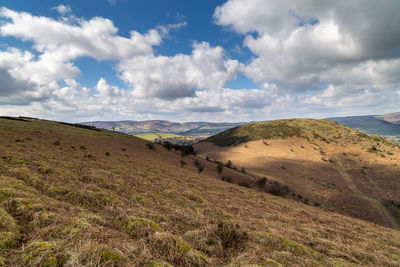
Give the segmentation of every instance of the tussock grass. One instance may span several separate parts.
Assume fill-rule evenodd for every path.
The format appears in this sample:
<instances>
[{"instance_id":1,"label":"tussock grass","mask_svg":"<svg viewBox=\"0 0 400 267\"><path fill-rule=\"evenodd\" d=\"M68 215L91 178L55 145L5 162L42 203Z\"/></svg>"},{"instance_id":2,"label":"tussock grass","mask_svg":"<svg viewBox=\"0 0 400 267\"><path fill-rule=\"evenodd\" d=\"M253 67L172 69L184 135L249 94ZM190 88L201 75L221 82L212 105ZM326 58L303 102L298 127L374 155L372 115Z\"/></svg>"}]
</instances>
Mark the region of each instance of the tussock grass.
<instances>
[{"instance_id":1,"label":"tussock grass","mask_svg":"<svg viewBox=\"0 0 400 267\"><path fill-rule=\"evenodd\" d=\"M205 161L192 155L187 155L187 162L199 161L205 168L200 174L194 164L188 164L183 168L179 165L180 151L168 151L155 144L152 150L147 149L146 142L136 138L105 131L95 131L51 122L28 119L32 128L23 127L24 121L0 120L0 264L7 266L263 266L298 265L307 266L324 265L397 266L400 261L400 232L391 229L343 216L222 181L214 163ZM13 142L16 138L23 140L28 136L32 139L28 142ZM222 174L230 175L235 172L225 167ZM58 146L53 145L54 140L61 140ZM94 157L89 159L83 156L89 153ZM77 148L82 146L86 149L71 149L71 145Z\"/></svg>"}]
</instances>

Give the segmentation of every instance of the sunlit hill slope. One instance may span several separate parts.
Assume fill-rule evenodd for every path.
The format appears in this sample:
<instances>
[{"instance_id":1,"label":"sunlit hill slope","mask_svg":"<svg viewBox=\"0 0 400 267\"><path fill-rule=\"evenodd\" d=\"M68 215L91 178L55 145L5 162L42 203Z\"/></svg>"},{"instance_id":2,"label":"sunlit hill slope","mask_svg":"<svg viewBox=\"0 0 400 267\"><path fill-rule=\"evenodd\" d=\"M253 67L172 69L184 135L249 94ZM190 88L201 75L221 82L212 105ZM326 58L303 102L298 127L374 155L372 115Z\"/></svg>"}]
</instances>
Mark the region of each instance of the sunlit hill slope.
<instances>
[{"instance_id":1,"label":"sunlit hill slope","mask_svg":"<svg viewBox=\"0 0 400 267\"><path fill-rule=\"evenodd\" d=\"M329 120L293 119L249 124L228 130L207 139L203 142L196 145L196 150L204 157L224 162L231 160L234 166L238 168L245 167L248 172L266 177L270 182L275 181L287 186L295 192L281 192L284 196L294 198L305 203L324 207L326 209L398 229L400 222L400 145L378 136L369 136Z\"/></svg>"},{"instance_id":2,"label":"sunlit hill slope","mask_svg":"<svg viewBox=\"0 0 400 267\"><path fill-rule=\"evenodd\" d=\"M221 174L217 171L217 164L158 145L130 136L108 131L28 118L0 118L0 265L7 266L282 266L302 265L307 266L346 266L350 264L364 266L400 266L400 232L387 227L325 211L321 209L221 180L221 176L232 177L232 181L253 181L255 177L224 167ZM383 164L383 160L391 161L398 149L380 141L377 149L378 157L371 151L371 164ZM303 141L306 150L322 149L327 155L318 155L329 160L333 154L323 143L306 143L302 137L290 137L293 143L293 150L301 150L299 141ZM315 163L314 168L326 166L310 154L310 160ZM342 171L352 175L348 163L344 157ZM269 145L262 144L264 148L278 146L278 139L268 141ZM289 159L283 163L288 171L294 171ZM356 145L346 145L350 153L361 153L355 150ZM395 184L379 185L382 191ZM354 181L359 191L365 189ZM366 172L378 172L367 167ZM249 150L256 144L249 142ZM343 190L349 190L342 181ZM386 158L381 158L380 153L385 153ZM388 147L394 155L388 155ZM381 171L389 171L382 166Z\"/></svg>"}]
</instances>

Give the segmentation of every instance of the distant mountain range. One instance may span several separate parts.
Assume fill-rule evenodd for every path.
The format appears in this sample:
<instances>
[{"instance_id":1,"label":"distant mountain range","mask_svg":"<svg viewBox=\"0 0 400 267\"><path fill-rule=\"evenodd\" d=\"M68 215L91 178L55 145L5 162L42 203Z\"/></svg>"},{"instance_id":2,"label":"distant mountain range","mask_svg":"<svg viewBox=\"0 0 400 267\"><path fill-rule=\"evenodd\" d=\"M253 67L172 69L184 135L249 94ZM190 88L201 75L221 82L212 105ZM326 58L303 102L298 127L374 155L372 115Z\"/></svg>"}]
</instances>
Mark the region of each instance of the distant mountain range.
<instances>
[{"instance_id":1,"label":"distant mountain range","mask_svg":"<svg viewBox=\"0 0 400 267\"><path fill-rule=\"evenodd\" d=\"M335 121L344 125L352 128L361 132L368 134L373 134L380 135L387 138L400 143L400 112L396 113L391 113L383 115L377 115L355 116L339 117L327 118L330 120Z\"/></svg>"},{"instance_id":2,"label":"distant mountain range","mask_svg":"<svg viewBox=\"0 0 400 267\"><path fill-rule=\"evenodd\" d=\"M205 137L215 135L228 129L246 124L248 122L226 123L196 122L191 122L181 123L162 120L155 120L139 121L126 120L122 121L94 121L81 123L81 124L93 126L104 129L113 130L129 134L156 133L170 133L188 136L203 136ZM376 134L400 143L400 112L381 115L352 116L327 118L328 120L335 121L359 131L368 134Z\"/></svg>"},{"instance_id":3,"label":"distant mountain range","mask_svg":"<svg viewBox=\"0 0 400 267\"><path fill-rule=\"evenodd\" d=\"M125 120L127 121L99 121L85 122L81 124L94 126L98 128L113 130L129 134L152 133L171 133L183 135L188 136L210 136L231 128L245 124L245 122L231 123L221 123L199 122L193 122L181 123L159 120L137 121Z\"/></svg>"}]
</instances>

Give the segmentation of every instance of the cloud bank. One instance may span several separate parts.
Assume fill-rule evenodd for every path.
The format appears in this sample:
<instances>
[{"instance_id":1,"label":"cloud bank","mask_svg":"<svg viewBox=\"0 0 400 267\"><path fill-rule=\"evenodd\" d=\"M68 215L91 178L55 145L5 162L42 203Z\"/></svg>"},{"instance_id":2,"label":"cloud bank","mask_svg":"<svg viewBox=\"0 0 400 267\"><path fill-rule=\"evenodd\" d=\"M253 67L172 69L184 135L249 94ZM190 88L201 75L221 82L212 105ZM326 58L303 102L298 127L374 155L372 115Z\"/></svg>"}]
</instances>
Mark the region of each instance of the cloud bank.
<instances>
[{"instance_id":1,"label":"cloud bank","mask_svg":"<svg viewBox=\"0 0 400 267\"><path fill-rule=\"evenodd\" d=\"M0 48L0 113L14 115L30 115L70 121L78 121L96 119L147 119L158 118L182 120L236 121L245 120L261 120L285 117L317 117L346 114L380 113L387 111L395 111L400 100L400 23L400 2L396 0L371 1L367 0L342 1L290 0L229 0L215 9L214 23L243 37L243 42L234 46L231 53L243 55L245 47L253 55L246 63L231 59L228 52L221 46L215 46L200 40L192 43L191 54L159 55L155 51L173 31L185 27L187 23L156 26L143 33L133 30L126 36L121 35L112 21L106 18L96 17L88 19L74 17L70 6L60 5L54 8L62 17L55 19L11 10L4 7L0 9L0 35L6 37L13 37L32 44L32 50L10 47ZM75 64L76 59L90 57L100 62L106 60L114 62L118 77L125 86L119 87L109 84L104 77L98 77L98 82L92 89L78 83L77 79L84 74ZM241 73L257 84L256 88L244 88L236 90L225 87Z\"/></svg>"}]
</instances>

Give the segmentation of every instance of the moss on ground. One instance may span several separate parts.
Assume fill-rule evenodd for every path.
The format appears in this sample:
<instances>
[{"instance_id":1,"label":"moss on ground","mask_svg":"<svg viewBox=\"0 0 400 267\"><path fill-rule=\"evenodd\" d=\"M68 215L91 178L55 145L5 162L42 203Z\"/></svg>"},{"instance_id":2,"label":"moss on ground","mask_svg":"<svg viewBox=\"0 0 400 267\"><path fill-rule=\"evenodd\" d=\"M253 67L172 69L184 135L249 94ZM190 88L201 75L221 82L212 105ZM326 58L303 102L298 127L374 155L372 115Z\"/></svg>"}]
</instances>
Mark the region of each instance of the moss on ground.
<instances>
[{"instance_id":1,"label":"moss on ground","mask_svg":"<svg viewBox=\"0 0 400 267\"><path fill-rule=\"evenodd\" d=\"M9 214L8 214L6 210L2 208L0 208L0 249L8 249L15 248L19 244L21 237L21 235L17 223L13 217Z\"/></svg>"},{"instance_id":2,"label":"moss on ground","mask_svg":"<svg viewBox=\"0 0 400 267\"><path fill-rule=\"evenodd\" d=\"M177 265L202 266L207 266L213 264L210 258L209 258L202 252L196 250L191 247L189 243L185 242L181 237L165 232L156 232L152 238L152 242L154 247L159 254L164 257L167 261Z\"/></svg>"},{"instance_id":3,"label":"moss on ground","mask_svg":"<svg viewBox=\"0 0 400 267\"><path fill-rule=\"evenodd\" d=\"M140 238L156 232L164 232L164 231L158 224L153 221L149 219L132 216L127 218L123 224L121 225L121 229L132 237L135 238Z\"/></svg>"},{"instance_id":4,"label":"moss on ground","mask_svg":"<svg viewBox=\"0 0 400 267\"><path fill-rule=\"evenodd\" d=\"M53 242L49 242L38 240L34 241L30 241L25 248L23 253L20 258L20 264L39 266L54 267L61 265L57 257L59 253L57 250L57 245Z\"/></svg>"}]
</instances>

